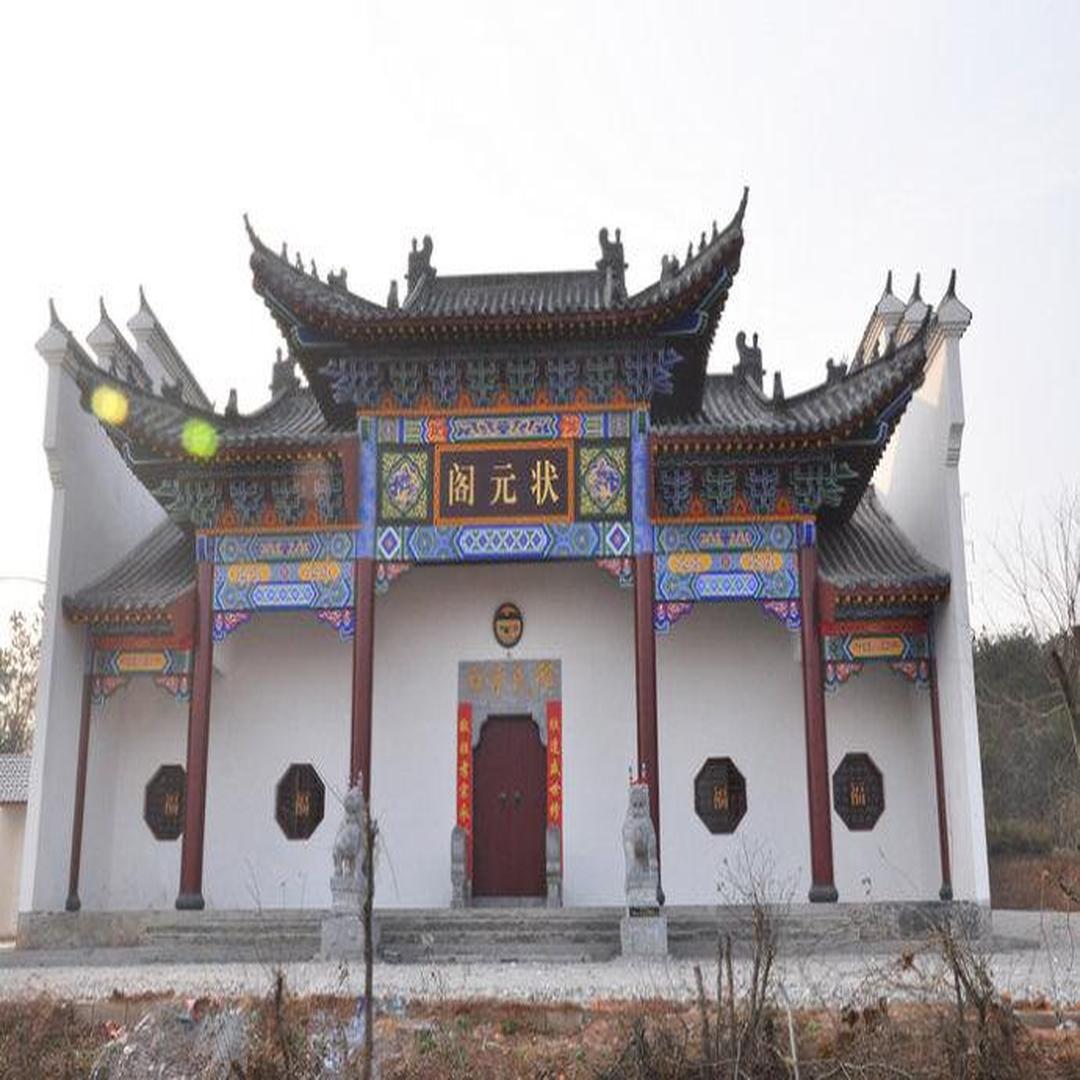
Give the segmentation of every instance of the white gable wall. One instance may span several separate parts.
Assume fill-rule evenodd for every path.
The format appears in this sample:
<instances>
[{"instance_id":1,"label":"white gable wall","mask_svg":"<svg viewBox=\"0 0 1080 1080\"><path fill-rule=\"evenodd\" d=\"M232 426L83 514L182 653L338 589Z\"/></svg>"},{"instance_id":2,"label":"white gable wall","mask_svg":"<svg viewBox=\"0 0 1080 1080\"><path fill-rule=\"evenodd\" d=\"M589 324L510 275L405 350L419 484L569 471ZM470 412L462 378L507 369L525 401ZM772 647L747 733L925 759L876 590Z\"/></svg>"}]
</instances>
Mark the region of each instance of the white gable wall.
<instances>
[{"instance_id":1,"label":"white gable wall","mask_svg":"<svg viewBox=\"0 0 1080 1080\"><path fill-rule=\"evenodd\" d=\"M958 467L965 420L962 391L958 333L937 331L931 343L931 356L924 384L916 393L875 476L884 506L923 555L951 573L951 591L948 600L939 606L933 626L938 669L943 751L954 890L955 897L989 904L989 881L967 589L966 561L962 506Z\"/></svg>"},{"instance_id":2,"label":"white gable wall","mask_svg":"<svg viewBox=\"0 0 1080 1080\"><path fill-rule=\"evenodd\" d=\"M62 910L67 891L85 643L85 628L65 621L61 605L63 596L78 590L105 572L162 520L165 514L133 476L94 418L80 408L78 388L65 368L66 337L54 327L37 344L48 365L44 447L53 486L42 653L19 910Z\"/></svg>"}]
</instances>

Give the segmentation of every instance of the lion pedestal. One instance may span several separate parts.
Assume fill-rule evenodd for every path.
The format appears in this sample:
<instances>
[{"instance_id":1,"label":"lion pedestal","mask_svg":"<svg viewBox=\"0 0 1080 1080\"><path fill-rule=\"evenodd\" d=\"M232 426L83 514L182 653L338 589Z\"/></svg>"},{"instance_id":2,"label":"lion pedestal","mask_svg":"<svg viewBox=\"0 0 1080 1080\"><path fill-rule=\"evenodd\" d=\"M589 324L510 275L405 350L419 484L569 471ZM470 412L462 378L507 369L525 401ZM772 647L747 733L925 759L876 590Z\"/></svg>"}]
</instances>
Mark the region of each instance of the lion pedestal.
<instances>
[{"instance_id":1,"label":"lion pedestal","mask_svg":"<svg viewBox=\"0 0 1080 1080\"><path fill-rule=\"evenodd\" d=\"M330 880L332 900L331 912L322 921L320 956L325 959L362 959L364 951L363 905L366 889L368 868L363 860L364 832L367 812L361 788L355 785L347 793L343 801L344 816L336 836L333 848L334 873ZM373 947L377 946L377 933L373 922Z\"/></svg>"},{"instance_id":2,"label":"lion pedestal","mask_svg":"<svg viewBox=\"0 0 1080 1080\"><path fill-rule=\"evenodd\" d=\"M626 866L625 888L626 894L626 910L620 924L622 956L667 956L667 921L659 900L659 865L656 836L649 810L649 793L646 783L637 782L630 785L628 810L623 827L623 843Z\"/></svg>"}]
</instances>

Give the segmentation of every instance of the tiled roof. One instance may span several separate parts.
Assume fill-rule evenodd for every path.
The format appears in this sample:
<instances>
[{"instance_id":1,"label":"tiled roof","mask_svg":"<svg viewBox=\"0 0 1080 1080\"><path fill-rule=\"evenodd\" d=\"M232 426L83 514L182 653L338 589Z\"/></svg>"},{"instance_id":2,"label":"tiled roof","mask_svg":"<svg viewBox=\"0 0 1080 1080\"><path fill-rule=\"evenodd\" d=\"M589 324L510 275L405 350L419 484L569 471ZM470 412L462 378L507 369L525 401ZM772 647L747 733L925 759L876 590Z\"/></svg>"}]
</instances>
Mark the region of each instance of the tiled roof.
<instances>
[{"instance_id":1,"label":"tiled roof","mask_svg":"<svg viewBox=\"0 0 1080 1080\"><path fill-rule=\"evenodd\" d=\"M819 565L821 577L842 592L906 591L942 595L949 589L949 575L923 557L883 508L872 486L866 489L850 520L833 528L823 527L819 539Z\"/></svg>"},{"instance_id":2,"label":"tiled roof","mask_svg":"<svg viewBox=\"0 0 1080 1080\"><path fill-rule=\"evenodd\" d=\"M0 804L25 803L28 798L31 760L31 754L0 754Z\"/></svg>"},{"instance_id":3,"label":"tiled roof","mask_svg":"<svg viewBox=\"0 0 1080 1080\"><path fill-rule=\"evenodd\" d=\"M166 520L96 581L64 600L68 616L90 618L98 614L154 611L160 613L194 585L194 540L171 520Z\"/></svg>"},{"instance_id":4,"label":"tiled roof","mask_svg":"<svg viewBox=\"0 0 1080 1080\"><path fill-rule=\"evenodd\" d=\"M920 333L904 345L847 376L778 402L768 396L750 379L740 374L707 375L701 407L696 414L686 417L660 421L655 425L658 435L713 437L776 437L813 435L837 430L867 417L887 403L903 387L916 384L926 363L925 335Z\"/></svg>"},{"instance_id":5,"label":"tiled roof","mask_svg":"<svg viewBox=\"0 0 1080 1080\"><path fill-rule=\"evenodd\" d=\"M184 428L193 418L210 424L217 434L217 453L258 449L265 446L282 447L320 446L334 442L342 435L328 425L312 392L305 387L283 392L252 414L231 416L197 408L185 403L142 390L109 374L87 360L80 364L76 377L82 391L84 407L90 408L92 394L100 385L109 385L120 391L127 399L127 415L116 431L132 441L172 457L184 457L181 436Z\"/></svg>"},{"instance_id":6,"label":"tiled roof","mask_svg":"<svg viewBox=\"0 0 1080 1080\"><path fill-rule=\"evenodd\" d=\"M597 311L610 307L611 303L605 303L603 274L596 270L578 271L468 275L427 278L408 300L404 308L410 315L439 316L526 314Z\"/></svg>"},{"instance_id":7,"label":"tiled roof","mask_svg":"<svg viewBox=\"0 0 1080 1080\"><path fill-rule=\"evenodd\" d=\"M431 240L426 237L422 260L413 265L417 252L410 256L410 287L403 303L379 304L350 292L340 275L326 281L267 247L248 225L252 247L251 264L255 291L263 296L283 331L302 347L312 334L324 341L352 342L429 340L439 320L471 319L470 333L506 335L509 324L525 330L541 317L545 333L564 328L572 332L580 326L581 317L598 317L588 325L595 331L614 334L658 329L700 301L722 279L728 282L737 270L743 242L742 222L746 206L746 192L737 213L725 229L714 230L682 264L667 263L660 279L633 295L625 293L621 241L601 240L602 257L596 269L452 276L439 274L430 264Z\"/></svg>"}]
</instances>

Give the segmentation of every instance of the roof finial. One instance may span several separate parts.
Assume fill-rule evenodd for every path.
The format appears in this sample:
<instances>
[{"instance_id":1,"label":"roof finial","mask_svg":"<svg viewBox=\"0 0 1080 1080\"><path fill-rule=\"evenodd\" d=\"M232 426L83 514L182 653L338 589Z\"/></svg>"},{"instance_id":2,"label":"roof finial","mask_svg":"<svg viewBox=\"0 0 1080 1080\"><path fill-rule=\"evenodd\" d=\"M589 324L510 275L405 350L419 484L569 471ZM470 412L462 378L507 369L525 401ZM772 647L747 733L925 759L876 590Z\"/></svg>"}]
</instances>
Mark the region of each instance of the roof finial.
<instances>
[{"instance_id":1,"label":"roof finial","mask_svg":"<svg viewBox=\"0 0 1080 1080\"><path fill-rule=\"evenodd\" d=\"M741 226L748 203L749 187L747 184L744 188L742 197L738 209L734 218L732 224Z\"/></svg>"},{"instance_id":2,"label":"roof finial","mask_svg":"<svg viewBox=\"0 0 1080 1080\"><path fill-rule=\"evenodd\" d=\"M956 285L957 273L956 268L952 268L947 288L944 299L956 298Z\"/></svg>"},{"instance_id":3,"label":"roof finial","mask_svg":"<svg viewBox=\"0 0 1080 1080\"><path fill-rule=\"evenodd\" d=\"M109 317L107 313L103 298L103 296L99 296L99 315L102 320L107 320Z\"/></svg>"},{"instance_id":4,"label":"roof finial","mask_svg":"<svg viewBox=\"0 0 1080 1080\"><path fill-rule=\"evenodd\" d=\"M57 327L64 327L58 315L53 298L50 297L48 302L49 308L50 326Z\"/></svg>"},{"instance_id":5,"label":"roof finial","mask_svg":"<svg viewBox=\"0 0 1080 1080\"><path fill-rule=\"evenodd\" d=\"M396 279L392 279L390 285L386 305L389 310L398 310L399 306L398 289L398 283Z\"/></svg>"},{"instance_id":6,"label":"roof finial","mask_svg":"<svg viewBox=\"0 0 1080 1080\"><path fill-rule=\"evenodd\" d=\"M779 403L784 402L784 392L781 371L774 371L773 390L773 401Z\"/></svg>"},{"instance_id":7,"label":"roof finial","mask_svg":"<svg viewBox=\"0 0 1080 1080\"><path fill-rule=\"evenodd\" d=\"M917 301L921 302L921 272L917 272L916 275L911 296L909 300L909 304Z\"/></svg>"},{"instance_id":8,"label":"roof finial","mask_svg":"<svg viewBox=\"0 0 1080 1080\"><path fill-rule=\"evenodd\" d=\"M248 235L249 239L253 245L261 245L261 244L251 225L247 212L244 212L242 216L245 228Z\"/></svg>"},{"instance_id":9,"label":"roof finial","mask_svg":"<svg viewBox=\"0 0 1080 1080\"><path fill-rule=\"evenodd\" d=\"M224 413L225 416L230 418L238 416L238 403L237 390L234 388L230 388L228 400Z\"/></svg>"},{"instance_id":10,"label":"roof finial","mask_svg":"<svg viewBox=\"0 0 1080 1080\"><path fill-rule=\"evenodd\" d=\"M893 272L890 268L888 271L883 295L888 296L893 295Z\"/></svg>"},{"instance_id":11,"label":"roof finial","mask_svg":"<svg viewBox=\"0 0 1080 1080\"><path fill-rule=\"evenodd\" d=\"M144 290L143 286L141 283L138 288L139 290L140 309L149 309L149 307Z\"/></svg>"}]
</instances>

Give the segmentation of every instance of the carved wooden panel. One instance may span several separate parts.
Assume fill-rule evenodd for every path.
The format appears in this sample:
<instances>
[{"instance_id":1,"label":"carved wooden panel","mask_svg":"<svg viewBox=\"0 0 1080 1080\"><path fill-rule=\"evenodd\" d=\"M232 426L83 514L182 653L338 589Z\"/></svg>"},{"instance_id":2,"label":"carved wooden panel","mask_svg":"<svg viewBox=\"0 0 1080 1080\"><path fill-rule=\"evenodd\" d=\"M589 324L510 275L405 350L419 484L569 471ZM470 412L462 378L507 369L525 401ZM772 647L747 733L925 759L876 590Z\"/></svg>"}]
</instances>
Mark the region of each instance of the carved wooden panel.
<instances>
[{"instance_id":1,"label":"carved wooden panel","mask_svg":"<svg viewBox=\"0 0 1080 1080\"><path fill-rule=\"evenodd\" d=\"M834 773L833 780L834 809L850 830L857 831L871 831L885 809L883 776L880 770L867 753L849 753L844 757Z\"/></svg>"},{"instance_id":2,"label":"carved wooden panel","mask_svg":"<svg viewBox=\"0 0 1080 1080\"><path fill-rule=\"evenodd\" d=\"M182 835L184 820L186 780L184 768L175 764L160 766L146 786L144 802L144 819L154 836L160 840L174 840Z\"/></svg>"},{"instance_id":3,"label":"carved wooden panel","mask_svg":"<svg viewBox=\"0 0 1080 1080\"><path fill-rule=\"evenodd\" d=\"M314 767L308 763L290 765L277 784L275 817L286 838L292 840L303 840L310 837L323 819L325 807L325 787Z\"/></svg>"},{"instance_id":4,"label":"carved wooden panel","mask_svg":"<svg viewBox=\"0 0 1080 1080\"><path fill-rule=\"evenodd\" d=\"M711 832L716 834L733 833L746 813L747 799L745 779L730 757L708 758L695 778L694 788L695 812Z\"/></svg>"}]
</instances>

